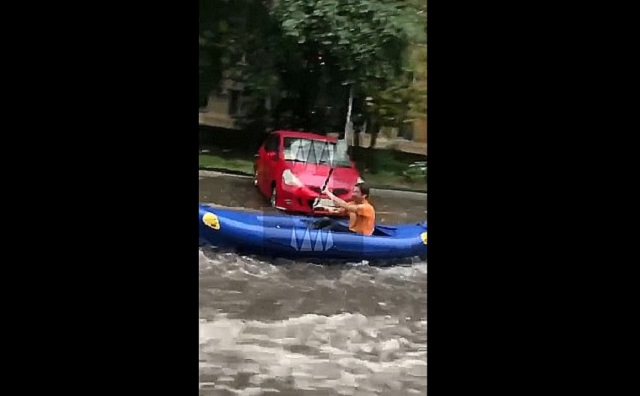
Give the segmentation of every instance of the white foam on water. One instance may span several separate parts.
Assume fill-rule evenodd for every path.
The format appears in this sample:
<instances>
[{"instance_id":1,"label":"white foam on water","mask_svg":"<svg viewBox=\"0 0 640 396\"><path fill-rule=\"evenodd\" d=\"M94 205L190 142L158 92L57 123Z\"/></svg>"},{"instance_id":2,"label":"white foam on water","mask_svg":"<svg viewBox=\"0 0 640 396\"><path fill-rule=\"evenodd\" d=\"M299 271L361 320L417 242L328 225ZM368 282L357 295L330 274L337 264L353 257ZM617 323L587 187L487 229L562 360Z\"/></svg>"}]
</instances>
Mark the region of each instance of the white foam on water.
<instances>
[{"instance_id":1,"label":"white foam on water","mask_svg":"<svg viewBox=\"0 0 640 396\"><path fill-rule=\"evenodd\" d=\"M304 394L306 390L314 394L341 395L376 394L425 394L427 384L427 361L426 281L427 265L424 261L405 266L381 268L366 265L350 266L326 266L281 259L273 263L228 252L210 251L200 249L200 384L203 394L259 394L278 391L288 394Z\"/></svg>"},{"instance_id":2,"label":"white foam on water","mask_svg":"<svg viewBox=\"0 0 640 396\"><path fill-rule=\"evenodd\" d=\"M251 376L250 384L260 386L269 381L289 383L293 389L310 390L325 387L333 388L339 394L351 395L364 388L375 390L388 389L396 391L426 390L426 349L423 344L411 342L407 338L394 335L401 322L397 317L366 317L358 313L346 313L330 316L307 314L285 320L268 322L232 319L223 314L213 320L200 323L200 337L201 353L224 370ZM200 369L216 367L210 363Z\"/></svg>"},{"instance_id":3,"label":"white foam on water","mask_svg":"<svg viewBox=\"0 0 640 396\"><path fill-rule=\"evenodd\" d=\"M214 258L208 257L203 249L199 249L199 266L201 274L208 272L221 272L225 277L234 278L232 277L241 278L248 277L267 278L280 272L278 267L266 261L259 260L255 258L246 256L240 256L231 252L217 253L213 253Z\"/></svg>"}]
</instances>

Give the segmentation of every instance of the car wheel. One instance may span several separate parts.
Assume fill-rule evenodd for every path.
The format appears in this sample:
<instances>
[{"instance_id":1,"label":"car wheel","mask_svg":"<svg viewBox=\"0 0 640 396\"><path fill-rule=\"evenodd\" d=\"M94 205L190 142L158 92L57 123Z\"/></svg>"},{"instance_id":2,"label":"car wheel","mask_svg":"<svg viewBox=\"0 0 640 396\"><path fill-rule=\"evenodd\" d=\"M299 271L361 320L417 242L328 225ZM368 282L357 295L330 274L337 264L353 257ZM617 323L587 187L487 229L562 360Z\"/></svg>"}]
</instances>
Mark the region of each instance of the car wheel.
<instances>
[{"instance_id":1,"label":"car wheel","mask_svg":"<svg viewBox=\"0 0 640 396\"><path fill-rule=\"evenodd\" d=\"M276 186L274 185L273 184L270 199L270 203L272 207L276 207L276 194L277 194L276 190Z\"/></svg>"}]
</instances>

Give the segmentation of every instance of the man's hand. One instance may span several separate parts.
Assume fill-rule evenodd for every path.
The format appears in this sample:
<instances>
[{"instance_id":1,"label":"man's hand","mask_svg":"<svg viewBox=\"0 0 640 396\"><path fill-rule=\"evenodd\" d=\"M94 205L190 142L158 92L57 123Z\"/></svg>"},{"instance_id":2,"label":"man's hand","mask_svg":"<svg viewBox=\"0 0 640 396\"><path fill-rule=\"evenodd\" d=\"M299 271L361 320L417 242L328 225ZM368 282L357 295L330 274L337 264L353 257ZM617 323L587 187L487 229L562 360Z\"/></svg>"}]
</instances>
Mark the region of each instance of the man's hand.
<instances>
[{"instance_id":1,"label":"man's hand","mask_svg":"<svg viewBox=\"0 0 640 396\"><path fill-rule=\"evenodd\" d=\"M322 193L326 194L338 207L344 209L348 209L349 205L349 204L340 198L336 197L327 187L322 188Z\"/></svg>"}]
</instances>

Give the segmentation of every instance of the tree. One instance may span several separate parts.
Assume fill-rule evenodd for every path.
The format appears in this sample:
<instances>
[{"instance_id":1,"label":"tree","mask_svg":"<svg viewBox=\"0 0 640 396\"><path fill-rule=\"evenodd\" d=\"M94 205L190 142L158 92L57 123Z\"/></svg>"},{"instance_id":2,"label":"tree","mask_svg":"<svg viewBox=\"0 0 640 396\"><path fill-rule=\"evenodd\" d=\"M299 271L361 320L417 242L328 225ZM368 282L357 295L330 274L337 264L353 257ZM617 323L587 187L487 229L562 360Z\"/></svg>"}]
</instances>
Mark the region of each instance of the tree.
<instances>
[{"instance_id":1,"label":"tree","mask_svg":"<svg viewBox=\"0 0 640 396\"><path fill-rule=\"evenodd\" d=\"M315 54L321 60L328 77L325 82L329 84L338 84L348 81L354 82L361 93L360 100L369 97L368 125L380 124L397 126L409 121L414 113L421 111L420 101L423 89L414 83L415 67L411 57L415 51L414 47L426 42L426 13L420 14L425 5L415 0L353 0L348 2L339 0L280 0L274 10L274 14L281 24L286 37L297 42L306 57L307 64L313 64Z\"/></svg>"},{"instance_id":2,"label":"tree","mask_svg":"<svg viewBox=\"0 0 640 396\"><path fill-rule=\"evenodd\" d=\"M427 26L426 4L420 1L408 0L403 3L403 8L406 12L402 14L401 23L408 37L407 50L403 59L403 65L402 72L390 77L372 78L366 82L366 91L370 94L367 98L368 118L368 130L371 134L371 140L370 147L375 147L377 135L382 126L389 126L403 129L419 118L426 118L427 85L426 74L427 48L426 26Z\"/></svg>"},{"instance_id":3,"label":"tree","mask_svg":"<svg viewBox=\"0 0 640 396\"><path fill-rule=\"evenodd\" d=\"M201 48L200 77L201 97L219 86L222 79L227 78L242 83L247 94L246 102L248 115L236 119L238 126L246 128L287 127L328 132L332 129L344 127L345 108L350 82L358 94L356 106L364 105L364 99L368 96L373 98L366 118L377 117L384 123L403 118L412 105L411 72L408 63L412 43L418 41L422 27L420 18L416 16L416 8L423 5L415 0L280 0L270 7L260 0L201 0L200 38Z\"/></svg>"},{"instance_id":4,"label":"tree","mask_svg":"<svg viewBox=\"0 0 640 396\"><path fill-rule=\"evenodd\" d=\"M297 42L299 50L304 54L308 65L313 65L317 59L329 70L332 79L340 81L351 80L358 82L366 81L370 76L395 75L400 71L402 64L402 56L409 38L403 26L406 19L405 11L397 6L398 1L382 0L354 0L347 2L340 0L279 0L272 13L281 24L284 35L290 40Z\"/></svg>"},{"instance_id":5,"label":"tree","mask_svg":"<svg viewBox=\"0 0 640 396\"><path fill-rule=\"evenodd\" d=\"M222 82L242 59L246 51L247 43L259 28L251 24L249 18L256 7L260 7L262 2L255 0L199 0L199 74L200 96L201 103L208 96L209 92L219 90Z\"/></svg>"}]
</instances>

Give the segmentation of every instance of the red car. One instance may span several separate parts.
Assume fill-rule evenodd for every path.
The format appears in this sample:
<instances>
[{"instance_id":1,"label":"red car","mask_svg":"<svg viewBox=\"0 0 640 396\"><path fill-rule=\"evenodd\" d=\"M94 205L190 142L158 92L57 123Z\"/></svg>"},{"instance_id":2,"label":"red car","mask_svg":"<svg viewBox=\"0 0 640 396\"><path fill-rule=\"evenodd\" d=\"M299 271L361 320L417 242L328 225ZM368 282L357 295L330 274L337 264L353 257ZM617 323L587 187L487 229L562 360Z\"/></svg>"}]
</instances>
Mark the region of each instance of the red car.
<instances>
[{"instance_id":1,"label":"red car","mask_svg":"<svg viewBox=\"0 0 640 396\"><path fill-rule=\"evenodd\" d=\"M320 192L332 167L334 170L327 185L335 195L347 201L351 199L353 187L357 183L362 181L353 161L344 154L339 156L336 149L337 139L308 132L284 131L274 131L268 135L255 156L254 171L254 183L262 195L269 199L272 206L284 211L309 214L333 215L334 203Z\"/></svg>"}]
</instances>

